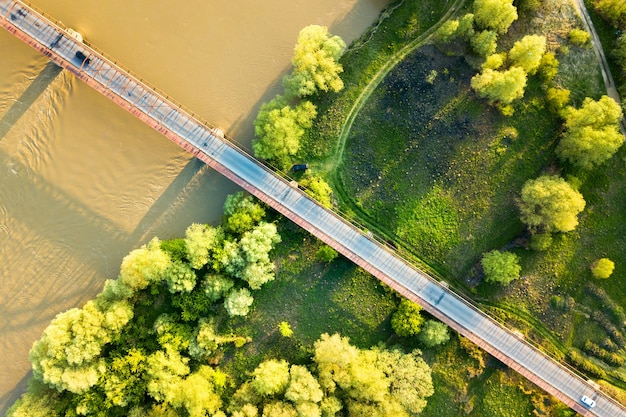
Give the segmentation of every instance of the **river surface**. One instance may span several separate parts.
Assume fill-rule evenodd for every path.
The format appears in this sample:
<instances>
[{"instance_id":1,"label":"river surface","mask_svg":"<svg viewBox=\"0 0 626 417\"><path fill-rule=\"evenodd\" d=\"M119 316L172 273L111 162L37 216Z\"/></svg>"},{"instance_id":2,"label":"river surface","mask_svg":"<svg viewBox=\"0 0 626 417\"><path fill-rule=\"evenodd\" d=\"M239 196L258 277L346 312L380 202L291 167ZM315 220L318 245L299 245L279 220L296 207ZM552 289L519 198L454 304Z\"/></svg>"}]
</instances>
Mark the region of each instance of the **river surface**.
<instances>
[{"instance_id":1,"label":"river surface","mask_svg":"<svg viewBox=\"0 0 626 417\"><path fill-rule=\"evenodd\" d=\"M191 222L217 222L225 196L238 188L66 72L57 70L48 60L4 31L0 33L0 416L24 390L29 373L28 350L57 312L81 305L99 291L105 279L116 278L123 255L155 236L169 238L181 236ZM187 0L183 9L176 0L145 1L111 0L35 0L35 6L83 34L88 41L248 147L253 136L252 122L260 104L280 92L280 79L289 70L291 55L300 28L310 24L324 25L349 43L373 22L388 0Z\"/></svg>"}]
</instances>

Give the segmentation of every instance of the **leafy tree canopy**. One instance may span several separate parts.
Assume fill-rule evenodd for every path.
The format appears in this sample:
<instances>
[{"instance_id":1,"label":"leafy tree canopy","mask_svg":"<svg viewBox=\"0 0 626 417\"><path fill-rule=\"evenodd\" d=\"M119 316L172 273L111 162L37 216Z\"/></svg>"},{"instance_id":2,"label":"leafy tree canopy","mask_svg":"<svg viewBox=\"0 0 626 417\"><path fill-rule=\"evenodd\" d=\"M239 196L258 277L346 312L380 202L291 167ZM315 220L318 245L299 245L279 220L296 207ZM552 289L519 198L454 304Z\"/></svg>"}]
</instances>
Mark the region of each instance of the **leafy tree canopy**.
<instances>
[{"instance_id":1,"label":"leafy tree canopy","mask_svg":"<svg viewBox=\"0 0 626 417\"><path fill-rule=\"evenodd\" d=\"M527 75L523 69L515 66L503 71L498 71L487 68L481 73L474 76L471 81L472 88L482 97L484 97L493 102L499 102L505 104L509 104L514 100L523 96L527 80Z\"/></svg>"},{"instance_id":2,"label":"leafy tree canopy","mask_svg":"<svg viewBox=\"0 0 626 417\"><path fill-rule=\"evenodd\" d=\"M318 176L314 176L310 175L303 178L300 183L305 188L305 192L311 196L315 199L322 205L328 208L332 208L332 190L329 184L322 178Z\"/></svg>"},{"instance_id":3,"label":"leafy tree canopy","mask_svg":"<svg viewBox=\"0 0 626 417\"><path fill-rule=\"evenodd\" d=\"M415 335L421 330L424 320L420 313L422 309L419 305L407 299L402 299L397 310L392 316L391 323L393 330L400 336L407 337Z\"/></svg>"},{"instance_id":4,"label":"leafy tree canopy","mask_svg":"<svg viewBox=\"0 0 626 417\"><path fill-rule=\"evenodd\" d=\"M448 330L448 326L441 322L433 320L427 320L424 324L421 331L418 335L418 339L425 347L430 348L442 344L444 344L449 341L450 335Z\"/></svg>"},{"instance_id":5,"label":"leafy tree canopy","mask_svg":"<svg viewBox=\"0 0 626 417\"><path fill-rule=\"evenodd\" d=\"M521 212L521 219L532 231L547 232L568 232L574 230L578 223L577 215L585 208L585 202L584 197L561 177L545 175L533 180L529 180L524 184L518 204Z\"/></svg>"},{"instance_id":6,"label":"leafy tree canopy","mask_svg":"<svg viewBox=\"0 0 626 417\"><path fill-rule=\"evenodd\" d=\"M585 99L580 109L569 107L564 111L566 130L557 148L557 153L561 159L567 160L575 166L584 169L590 169L605 162L614 155L624 142L624 138L619 129L619 121L622 117L622 110L619 104L607 96L603 96L600 100L596 101L590 98Z\"/></svg>"},{"instance_id":7,"label":"leafy tree canopy","mask_svg":"<svg viewBox=\"0 0 626 417\"><path fill-rule=\"evenodd\" d=\"M497 33L492 30L482 30L484 31L477 32L472 35L470 39L470 44L473 51L477 54L482 57L486 57L492 54L496 51L497 45Z\"/></svg>"},{"instance_id":8,"label":"leafy tree canopy","mask_svg":"<svg viewBox=\"0 0 626 417\"><path fill-rule=\"evenodd\" d=\"M227 196L224 205L224 213L226 217L225 224L225 229L229 232L237 234L242 234L247 231L252 229L257 224L258 224L265 215L265 210L253 197L242 192L238 192Z\"/></svg>"},{"instance_id":9,"label":"leafy tree canopy","mask_svg":"<svg viewBox=\"0 0 626 417\"><path fill-rule=\"evenodd\" d=\"M344 70L338 62L346 47L345 42L338 36L331 35L326 27L311 24L300 31L292 60L294 69L291 74L285 77L284 82L286 93L289 97L304 97L314 94L317 90L338 92L345 86L338 75Z\"/></svg>"},{"instance_id":10,"label":"leafy tree canopy","mask_svg":"<svg viewBox=\"0 0 626 417\"><path fill-rule=\"evenodd\" d=\"M498 283L502 285L507 285L512 281L520 277L521 268L519 264L519 257L513 253L507 252L502 252L497 250L493 250L483 255L481 262L485 275L485 279L489 282Z\"/></svg>"},{"instance_id":11,"label":"leafy tree canopy","mask_svg":"<svg viewBox=\"0 0 626 417\"><path fill-rule=\"evenodd\" d=\"M544 36L534 35L528 35L516 42L509 52L509 58L511 61L513 66L517 66L521 68L529 74L534 74L540 66L542 61L543 56L546 50L546 39Z\"/></svg>"},{"instance_id":12,"label":"leafy tree canopy","mask_svg":"<svg viewBox=\"0 0 626 417\"><path fill-rule=\"evenodd\" d=\"M484 28L492 29L502 34L507 32L510 26L518 17L517 10L513 4L513 0L474 0L474 14L476 23Z\"/></svg>"},{"instance_id":13,"label":"leafy tree canopy","mask_svg":"<svg viewBox=\"0 0 626 417\"><path fill-rule=\"evenodd\" d=\"M276 161L282 167L288 166L288 158L296 153L300 146L300 140L304 134L306 129L310 128L317 113L316 107L310 101L304 101L294 107L290 106L284 97L279 95L269 102L262 105L254 124L256 138L253 142L253 149L256 156L268 160Z\"/></svg>"},{"instance_id":14,"label":"leafy tree canopy","mask_svg":"<svg viewBox=\"0 0 626 417\"><path fill-rule=\"evenodd\" d=\"M195 269L201 269L209 262L213 249L220 244L223 238L223 233L221 228L215 228L209 225L199 224L194 223L186 229L184 241L187 255L191 265Z\"/></svg>"},{"instance_id":15,"label":"leafy tree canopy","mask_svg":"<svg viewBox=\"0 0 626 417\"><path fill-rule=\"evenodd\" d=\"M603 279L609 278L612 274L614 270L615 266L614 262L607 258L601 258L594 262L591 267L591 271L594 278Z\"/></svg>"}]
</instances>

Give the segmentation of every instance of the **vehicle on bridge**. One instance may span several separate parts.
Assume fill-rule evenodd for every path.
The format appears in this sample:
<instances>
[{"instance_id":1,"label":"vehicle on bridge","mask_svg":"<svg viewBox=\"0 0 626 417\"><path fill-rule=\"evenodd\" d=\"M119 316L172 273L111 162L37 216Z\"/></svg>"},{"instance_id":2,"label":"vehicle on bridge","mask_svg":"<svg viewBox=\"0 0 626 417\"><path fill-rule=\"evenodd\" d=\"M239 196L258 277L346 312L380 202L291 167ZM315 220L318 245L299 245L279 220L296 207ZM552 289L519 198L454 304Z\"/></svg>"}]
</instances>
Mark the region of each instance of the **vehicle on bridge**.
<instances>
[{"instance_id":1,"label":"vehicle on bridge","mask_svg":"<svg viewBox=\"0 0 626 417\"><path fill-rule=\"evenodd\" d=\"M595 407L596 403L596 402L587 396L585 395L583 395L581 399L581 401L586 407L591 408Z\"/></svg>"}]
</instances>

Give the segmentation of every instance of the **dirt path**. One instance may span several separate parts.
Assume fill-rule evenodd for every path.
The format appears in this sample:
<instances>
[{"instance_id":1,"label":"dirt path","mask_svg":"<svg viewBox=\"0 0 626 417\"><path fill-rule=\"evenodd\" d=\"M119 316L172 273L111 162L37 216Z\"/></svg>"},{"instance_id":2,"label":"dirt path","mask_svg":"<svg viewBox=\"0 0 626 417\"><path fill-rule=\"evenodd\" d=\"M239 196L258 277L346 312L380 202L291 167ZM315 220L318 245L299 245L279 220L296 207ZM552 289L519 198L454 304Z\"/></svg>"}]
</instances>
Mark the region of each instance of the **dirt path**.
<instances>
[{"instance_id":1,"label":"dirt path","mask_svg":"<svg viewBox=\"0 0 626 417\"><path fill-rule=\"evenodd\" d=\"M427 30L414 40L399 51L389 59L385 65L381 67L361 93L350 110L340 133L338 140L335 156L331 169L332 175L337 175L336 171L342 160L345 147L346 141L356 117L373 92L391 70L405 58L409 54L429 40L436 30L444 23L449 20L454 13L463 6L466 0L455 0L446 13L437 23Z\"/></svg>"},{"instance_id":2,"label":"dirt path","mask_svg":"<svg viewBox=\"0 0 626 417\"><path fill-rule=\"evenodd\" d=\"M573 4L580 15L582 21L585 28L591 35L591 42L595 53L601 68L602 75L606 88L608 96L612 98L617 102L621 104L621 99L617 89L600 40L583 0L573 0ZM626 118L623 118L620 124L621 130L623 135L626 136Z\"/></svg>"}]
</instances>

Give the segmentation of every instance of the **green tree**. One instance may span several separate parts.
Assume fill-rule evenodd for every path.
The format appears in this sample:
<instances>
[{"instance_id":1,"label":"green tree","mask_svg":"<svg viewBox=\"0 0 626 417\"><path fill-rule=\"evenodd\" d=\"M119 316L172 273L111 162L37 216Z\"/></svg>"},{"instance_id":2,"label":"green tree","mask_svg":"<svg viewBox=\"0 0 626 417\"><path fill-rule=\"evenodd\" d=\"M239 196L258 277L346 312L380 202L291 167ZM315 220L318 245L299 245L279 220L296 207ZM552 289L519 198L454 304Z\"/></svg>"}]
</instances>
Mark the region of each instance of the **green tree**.
<instances>
[{"instance_id":1,"label":"green tree","mask_svg":"<svg viewBox=\"0 0 626 417\"><path fill-rule=\"evenodd\" d=\"M316 253L316 258L321 261L324 262L329 263L336 259L338 255L338 252L331 247L325 244L320 247Z\"/></svg>"},{"instance_id":2,"label":"green tree","mask_svg":"<svg viewBox=\"0 0 626 417\"><path fill-rule=\"evenodd\" d=\"M506 61L507 57L506 53L501 53L497 54L492 54L486 57L485 61L482 65L482 70L487 69L496 70L503 66Z\"/></svg>"},{"instance_id":3,"label":"green tree","mask_svg":"<svg viewBox=\"0 0 626 417\"><path fill-rule=\"evenodd\" d=\"M132 307L126 302L118 302L108 305L106 310L101 310L95 301L91 300L81 309L74 308L56 316L44 331L42 337L34 343L29 355L35 377L47 384L61 390L67 390L73 393L83 393L93 386L97 384L103 370L101 366L100 355L105 346L116 338L120 331L130 320L133 316Z\"/></svg>"},{"instance_id":4,"label":"green tree","mask_svg":"<svg viewBox=\"0 0 626 417\"><path fill-rule=\"evenodd\" d=\"M257 225L265 215L265 210L259 203L255 201L253 197L242 192L238 192L227 196L224 205L224 213L226 217L225 222L225 229L229 232L237 234L242 234Z\"/></svg>"},{"instance_id":5,"label":"green tree","mask_svg":"<svg viewBox=\"0 0 626 417\"><path fill-rule=\"evenodd\" d=\"M557 176L546 175L533 180L528 180L523 186L518 204L521 214L521 219L532 231L545 232L568 232L574 230L578 223L577 215L585 208L585 201L582 195L563 179Z\"/></svg>"},{"instance_id":6,"label":"green tree","mask_svg":"<svg viewBox=\"0 0 626 417\"><path fill-rule=\"evenodd\" d=\"M137 291L145 288L153 282L160 282L163 278L165 272L172 262L168 253L161 249L159 238L153 238L148 244L130 252L123 260L121 265L119 278L121 283L125 285L133 291Z\"/></svg>"},{"instance_id":7,"label":"green tree","mask_svg":"<svg viewBox=\"0 0 626 417\"><path fill-rule=\"evenodd\" d=\"M546 50L546 39L544 36L534 35L526 35L514 44L509 53L509 59L511 60L512 66L517 66L523 69L528 74L535 74L541 64L543 56Z\"/></svg>"},{"instance_id":8,"label":"green tree","mask_svg":"<svg viewBox=\"0 0 626 417\"><path fill-rule=\"evenodd\" d=\"M305 188L305 192L318 201L322 205L328 208L332 208L332 190L328 183L320 177L311 175L303 178L299 183Z\"/></svg>"},{"instance_id":9,"label":"green tree","mask_svg":"<svg viewBox=\"0 0 626 417\"><path fill-rule=\"evenodd\" d=\"M299 150L300 140L304 134L306 129L310 128L317 113L316 107L310 101L304 101L294 107L289 106L285 98L279 95L269 102L262 105L254 124L256 138L253 142L253 149L256 156L263 159L275 161L279 166L284 167L288 165L289 157L293 155Z\"/></svg>"},{"instance_id":10,"label":"green tree","mask_svg":"<svg viewBox=\"0 0 626 417\"><path fill-rule=\"evenodd\" d=\"M553 52L544 53L538 70L539 74L545 82L551 82L556 76L558 72L559 66L559 62Z\"/></svg>"},{"instance_id":11,"label":"green tree","mask_svg":"<svg viewBox=\"0 0 626 417\"><path fill-rule=\"evenodd\" d=\"M164 277L170 292L174 293L179 292L189 292L193 290L196 284L196 274L189 264L181 261L173 261L164 273Z\"/></svg>"},{"instance_id":12,"label":"green tree","mask_svg":"<svg viewBox=\"0 0 626 417\"><path fill-rule=\"evenodd\" d=\"M253 379L251 383L252 388L259 394L263 396L271 396L284 393L290 380L289 365L286 361L282 360L271 359L263 362L253 371Z\"/></svg>"},{"instance_id":13,"label":"green tree","mask_svg":"<svg viewBox=\"0 0 626 417\"><path fill-rule=\"evenodd\" d=\"M457 34L460 38L469 39L474 33L474 22L475 18L473 13L467 13L460 19L458 28L457 29Z\"/></svg>"},{"instance_id":14,"label":"green tree","mask_svg":"<svg viewBox=\"0 0 626 417\"><path fill-rule=\"evenodd\" d=\"M249 290L245 288L241 288L243 289L233 290L229 293L224 302L224 306L227 312L231 317L236 316L246 316L254 300Z\"/></svg>"},{"instance_id":15,"label":"green tree","mask_svg":"<svg viewBox=\"0 0 626 417\"><path fill-rule=\"evenodd\" d=\"M593 3L596 10L607 20L614 26L619 28L626 29L626 6L622 0L595 0Z\"/></svg>"},{"instance_id":16,"label":"green tree","mask_svg":"<svg viewBox=\"0 0 626 417\"><path fill-rule=\"evenodd\" d=\"M290 404L286 402L280 401L274 401L269 403L264 406L263 411L262 417L298 417L298 413L294 407Z\"/></svg>"},{"instance_id":17,"label":"green tree","mask_svg":"<svg viewBox=\"0 0 626 417\"><path fill-rule=\"evenodd\" d=\"M184 379L181 385L180 396L174 405L177 407L183 406L190 417L204 417L208 415L215 416L222 405L222 401L219 393L223 387L223 383L225 380L225 375L209 366L203 364L194 372Z\"/></svg>"},{"instance_id":18,"label":"green tree","mask_svg":"<svg viewBox=\"0 0 626 417\"><path fill-rule=\"evenodd\" d=\"M584 169L590 169L605 162L613 156L624 142L624 138L619 129L619 121L622 117L622 110L619 104L607 96L603 96L598 102L590 98L585 99L580 109L569 107L564 111L566 130L557 148L557 153L561 159L568 161L577 167Z\"/></svg>"},{"instance_id":19,"label":"green tree","mask_svg":"<svg viewBox=\"0 0 626 417\"><path fill-rule=\"evenodd\" d=\"M595 261L591 266L591 271L594 278L600 279L604 279L609 278L612 274L615 267L614 262L607 258L602 258Z\"/></svg>"},{"instance_id":20,"label":"green tree","mask_svg":"<svg viewBox=\"0 0 626 417\"><path fill-rule=\"evenodd\" d=\"M306 403L320 403L322 400L324 395L319 383L317 380L305 366L297 365L292 365L289 371L290 377L288 385L285 394L285 398L295 404Z\"/></svg>"},{"instance_id":21,"label":"green tree","mask_svg":"<svg viewBox=\"0 0 626 417\"><path fill-rule=\"evenodd\" d=\"M287 96L292 97L303 97L311 95L320 90L338 92L344 87L339 75L344 70L338 62L344 51L346 46L343 40L338 36L331 35L326 27L311 24L300 31L292 60L294 69L290 75L286 76L283 82Z\"/></svg>"},{"instance_id":22,"label":"green tree","mask_svg":"<svg viewBox=\"0 0 626 417\"><path fill-rule=\"evenodd\" d=\"M184 243L185 241L186 252L191 265L195 269L201 269L209 262L213 249L219 245L223 239L223 234L221 228L215 228L205 224L199 224L195 223L186 228Z\"/></svg>"},{"instance_id":23,"label":"green tree","mask_svg":"<svg viewBox=\"0 0 626 417\"><path fill-rule=\"evenodd\" d=\"M514 2L518 10L526 14L530 14L530 13L534 12L541 6L542 0L518 0Z\"/></svg>"},{"instance_id":24,"label":"green tree","mask_svg":"<svg viewBox=\"0 0 626 417\"><path fill-rule=\"evenodd\" d=\"M107 368L106 377L103 382L103 387L107 401L107 405L111 407L124 407L130 404L140 404L143 400L146 389L146 385L142 377L144 373L146 364L146 357L143 351L133 347L127 351L125 355L115 356L107 361Z\"/></svg>"},{"instance_id":25,"label":"green tree","mask_svg":"<svg viewBox=\"0 0 626 417\"><path fill-rule=\"evenodd\" d=\"M451 42L457 38L457 32L459 25L459 20L448 20L441 25L434 33L434 41L439 44L447 44Z\"/></svg>"},{"instance_id":26,"label":"green tree","mask_svg":"<svg viewBox=\"0 0 626 417\"><path fill-rule=\"evenodd\" d=\"M350 366L356 359L359 352L357 348L349 344L349 339L336 333L331 336L327 334L322 334L319 340L314 343L314 361L317 365L318 371L318 379L321 386L327 393L334 393L338 384L341 386L349 386L351 378L350 373Z\"/></svg>"},{"instance_id":27,"label":"green tree","mask_svg":"<svg viewBox=\"0 0 626 417\"><path fill-rule=\"evenodd\" d=\"M493 250L483 255L481 262L485 275L486 281L496 283L503 285L507 285L512 281L520 277L521 268L519 264L519 257L513 253L507 252L502 252L497 250Z\"/></svg>"},{"instance_id":28,"label":"green tree","mask_svg":"<svg viewBox=\"0 0 626 417\"><path fill-rule=\"evenodd\" d=\"M251 230L243 234L240 240L240 247L244 257L248 263L263 262L270 262L269 253L277 243L281 241L280 235L279 235L275 224L262 222Z\"/></svg>"},{"instance_id":29,"label":"green tree","mask_svg":"<svg viewBox=\"0 0 626 417\"><path fill-rule=\"evenodd\" d=\"M273 263L269 261L261 261L248 264L243 270L240 276L240 278L247 282L251 289L260 289L262 285L275 279L274 271L275 267Z\"/></svg>"},{"instance_id":30,"label":"green tree","mask_svg":"<svg viewBox=\"0 0 626 417\"><path fill-rule=\"evenodd\" d=\"M407 299L402 299L397 309L392 316L391 323L392 328L398 336L409 337L418 334L424 322L424 319L420 313L422 309L419 305Z\"/></svg>"},{"instance_id":31,"label":"green tree","mask_svg":"<svg viewBox=\"0 0 626 417\"><path fill-rule=\"evenodd\" d=\"M58 390L53 389L36 379L31 378L28 382L28 391L19 398L7 411L6 417L56 417L61 415L57 411L60 394Z\"/></svg>"},{"instance_id":32,"label":"green tree","mask_svg":"<svg viewBox=\"0 0 626 417\"><path fill-rule=\"evenodd\" d=\"M527 78L525 71L517 66L504 71L497 71L489 69L485 69L482 73L476 75L472 78L471 83L472 88L482 97L486 98L492 102L499 102L505 104L509 104L514 100L523 96Z\"/></svg>"},{"instance_id":33,"label":"green tree","mask_svg":"<svg viewBox=\"0 0 626 417\"><path fill-rule=\"evenodd\" d=\"M164 351L158 350L150 355L147 359L146 370L147 384L148 394L158 402L163 402L174 405L179 402L179 398L182 394L183 385L182 387L183 378L190 373L190 369L188 365L189 359L183 356L176 350L168 350Z\"/></svg>"},{"instance_id":34,"label":"green tree","mask_svg":"<svg viewBox=\"0 0 626 417\"><path fill-rule=\"evenodd\" d=\"M493 54L496 50L497 46L497 32L490 30L482 30L484 31L477 32L472 35L470 39L470 45L473 51L477 54L482 57L486 57Z\"/></svg>"},{"instance_id":35,"label":"green tree","mask_svg":"<svg viewBox=\"0 0 626 417\"><path fill-rule=\"evenodd\" d=\"M407 411L412 415L416 415L421 413L427 404L426 399L431 396L434 392L431 370L426 362L422 359L420 350L416 350L409 353L405 353L398 349L391 349L389 350L375 350L377 355L376 362L376 366L383 371L389 380L390 384L390 391L391 398L397 401Z\"/></svg>"},{"instance_id":36,"label":"green tree","mask_svg":"<svg viewBox=\"0 0 626 417\"><path fill-rule=\"evenodd\" d=\"M475 21L480 27L496 30L497 32L502 34L507 32L510 26L518 17L517 10L513 5L513 0L474 0L474 13Z\"/></svg>"},{"instance_id":37,"label":"green tree","mask_svg":"<svg viewBox=\"0 0 626 417\"><path fill-rule=\"evenodd\" d=\"M570 99L570 90L558 88L549 88L546 95L551 109L557 112L561 112L566 105Z\"/></svg>"},{"instance_id":38,"label":"green tree","mask_svg":"<svg viewBox=\"0 0 626 417\"><path fill-rule=\"evenodd\" d=\"M431 348L438 345L447 343L450 339L450 335L448 331L448 326L441 322L432 320L427 320L424 324L421 331L418 335L418 339L422 344L428 348Z\"/></svg>"},{"instance_id":39,"label":"green tree","mask_svg":"<svg viewBox=\"0 0 626 417\"><path fill-rule=\"evenodd\" d=\"M207 274L204 279L202 283L202 287L204 291L204 295L211 301L216 301L223 297L232 289L234 285L234 281L222 275L214 274Z\"/></svg>"}]
</instances>

